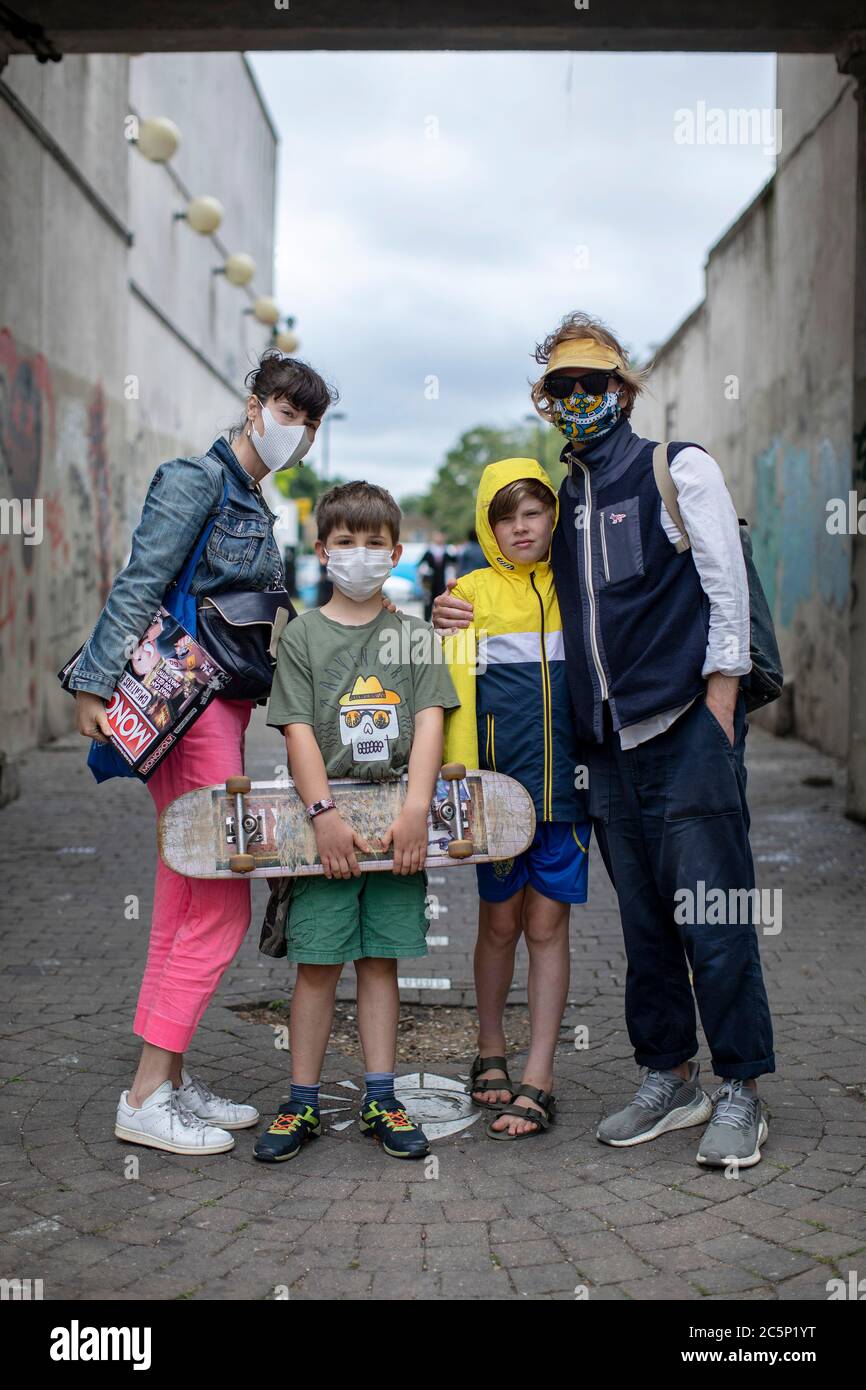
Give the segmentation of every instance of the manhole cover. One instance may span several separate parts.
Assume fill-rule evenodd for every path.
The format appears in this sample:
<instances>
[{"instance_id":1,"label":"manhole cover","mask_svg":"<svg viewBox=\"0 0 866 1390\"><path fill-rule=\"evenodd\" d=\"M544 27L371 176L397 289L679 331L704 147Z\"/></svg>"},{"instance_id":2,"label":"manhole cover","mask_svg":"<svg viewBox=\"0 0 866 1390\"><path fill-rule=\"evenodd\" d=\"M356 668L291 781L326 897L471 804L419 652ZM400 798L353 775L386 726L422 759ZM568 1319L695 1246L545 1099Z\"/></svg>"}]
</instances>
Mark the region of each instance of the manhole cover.
<instances>
[{"instance_id":1,"label":"manhole cover","mask_svg":"<svg viewBox=\"0 0 866 1390\"><path fill-rule=\"evenodd\" d=\"M473 1124L482 1113L473 1106L463 1083L469 1078L453 1078L429 1072L416 1072L397 1076L395 1082L395 1093L414 1121L422 1126L428 1139L436 1140L455 1134ZM330 1129L340 1132L348 1129L356 1123L362 1088L354 1081L348 1078L343 1081L324 1083L320 1093L321 1113L327 1117Z\"/></svg>"},{"instance_id":2,"label":"manhole cover","mask_svg":"<svg viewBox=\"0 0 866 1390\"><path fill-rule=\"evenodd\" d=\"M413 1121L421 1125L430 1140L460 1131L478 1119L481 1112L473 1106L469 1095L461 1081L431 1073L423 1072L396 1077L395 1092Z\"/></svg>"}]
</instances>

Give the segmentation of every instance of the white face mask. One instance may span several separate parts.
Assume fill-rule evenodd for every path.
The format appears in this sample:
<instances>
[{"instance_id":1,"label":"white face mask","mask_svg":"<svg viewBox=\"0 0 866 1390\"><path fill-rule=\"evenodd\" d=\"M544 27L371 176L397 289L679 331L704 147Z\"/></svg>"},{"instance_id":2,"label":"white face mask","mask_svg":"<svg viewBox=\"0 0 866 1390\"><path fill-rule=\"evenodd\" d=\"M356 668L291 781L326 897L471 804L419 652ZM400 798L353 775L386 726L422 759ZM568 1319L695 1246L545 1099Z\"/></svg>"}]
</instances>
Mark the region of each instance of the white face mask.
<instances>
[{"instance_id":1,"label":"white face mask","mask_svg":"<svg viewBox=\"0 0 866 1390\"><path fill-rule=\"evenodd\" d=\"M393 569L390 553L385 551L383 547L342 547L332 552L324 551L327 558L327 575L337 589L349 598L359 602L368 599L381 588Z\"/></svg>"},{"instance_id":2,"label":"white face mask","mask_svg":"<svg viewBox=\"0 0 866 1390\"><path fill-rule=\"evenodd\" d=\"M313 435L306 426L285 424L277 420L265 404L261 406L264 434L260 435L253 422L249 428L249 437L264 465L270 471L278 471L296 465L309 451L313 442Z\"/></svg>"}]
</instances>

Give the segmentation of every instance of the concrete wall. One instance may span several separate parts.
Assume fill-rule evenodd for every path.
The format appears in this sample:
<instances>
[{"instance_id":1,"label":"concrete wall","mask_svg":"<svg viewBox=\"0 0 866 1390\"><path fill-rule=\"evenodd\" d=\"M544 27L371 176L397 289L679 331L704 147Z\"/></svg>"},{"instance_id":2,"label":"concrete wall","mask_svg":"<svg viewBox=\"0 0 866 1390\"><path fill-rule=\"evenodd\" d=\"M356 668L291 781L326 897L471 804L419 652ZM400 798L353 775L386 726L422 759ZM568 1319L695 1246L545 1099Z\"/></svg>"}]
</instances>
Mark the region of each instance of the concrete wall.
<instances>
[{"instance_id":1,"label":"concrete wall","mask_svg":"<svg viewBox=\"0 0 866 1390\"><path fill-rule=\"evenodd\" d=\"M653 438L670 437L702 443L722 465L741 515L750 521L758 567L774 611L787 676L793 681L793 716L796 733L830 752L845 754L847 739L849 536L827 534L827 499L847 496L851 474L853 312L856 110L850 81L839 77L832 60L821 57L779 58L777 103L783 111L783 147L775 176L708 254L705 301L657 353L648 395L634 411L635 428Z\"/></svg>"},{"instance_id":2,"label":"concrete wall","mask_svg":"<svg viewBox=\"0 0 866 1390\"><path fill-rule=\"evenodd\" d=\"M71 717L71 700L61 714L54 671L84 637L100 603L115 556L116 500L112 461L123 457L124 419L117 392L108 389L127 349L126 263L129 248L121 231L95 207L47 148L5 102L0 102L0 201L6 266L0 282L0 440L2 444L1 497L41 501L44 524L42 544L27 545L22 534L0 534L0 752L14 753L46 737ZM128 192L122 124L126 112L127 60L119 57L83 57L44 67L26 58L12 59L2 77L81 170L122 223L126 221Z\"/></svg>"},{"instance_id":3,"label":"concrete wall","mask_svg":"<svg viewBox=\"0 0 866 1390\"><path fill-rule=\"evenodd\" d=\"M193 196L209 193L219 198L226 212L217 237L229 252L247 251L257 263L256 292L270 294L274 246L276 139L247 65L240 54L217 53L201 58L187 54L145 55L131 61L130 109L142 118L156 114L168 114L181 128L182 142L170 166ZM173 221L173 214L183 209L185 200L165 168L136 156L131 168L130 217L135 233L128 274L227 379L240 383L266 340L263 328L240 311L250 303L247 294L211 272L224 261L212 239L195 234L185 221ZM208 429L211 418L173 392L174 411L186 430ZM137 364L144 375L159 365L146 358ZM131 338L130 356L137 357L136 337Z\"/></svg>"},{"instance_id":4,"label":"concrete wall","mask_svg":"<svg viewBox=\"0 0 866 1390\"><path fill-rule=\"evenodd\" d=\"M271 292L276 146L275 135L242 55L66 56L61 64L39 65L30 58L11 58L0 79L25 108L0 99L0 240L4 262L0 285L0 498L42 503L42 543L27 545L7 511L0 539L0 762L71 726L73 704L54 678L58 668L88 636L116 570L124 563L149 477L164 458L206 450L217 433L241 414L244 376L267 341L269 332L241 313L250 296L210 272L224 260L218 244L171 217L186 201L169 168L148 163L123 137L127 114L170 116L182 130L182 143L172 167L191 192L217 195L227 212L218 237L227 251L248 251L256 260L255 292Z\"/></svg>"}]
</instances>

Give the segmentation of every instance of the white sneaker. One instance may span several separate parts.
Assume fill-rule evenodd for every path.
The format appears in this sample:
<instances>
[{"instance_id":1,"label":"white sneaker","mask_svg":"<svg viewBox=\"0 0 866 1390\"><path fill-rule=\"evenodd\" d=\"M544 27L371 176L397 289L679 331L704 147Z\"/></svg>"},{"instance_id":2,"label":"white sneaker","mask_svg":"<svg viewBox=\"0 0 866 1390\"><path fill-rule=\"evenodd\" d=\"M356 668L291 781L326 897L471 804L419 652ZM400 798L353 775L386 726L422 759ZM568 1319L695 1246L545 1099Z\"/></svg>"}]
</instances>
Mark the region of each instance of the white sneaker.
<instances>
[{"instance_id":1,"label":"white sneaker","mask_svg":"<svg viewBox=\"0 0 866 1390\"><path fill-rule=\"evenodd\" d=\"M261 1116L253 1105L239 1103L217 1096L199 1079L183 1068L181 1074L181 1086L176 1093L182 1105L202 1120L219 1126L226 1131L245 1129L256 1124Z\"/></svg>"},{"instance_id":2,"label":"white sneaker","mask_svg":"<svg viewBox=\"0 0 866 1390\"><path fill-rule=\"evenodd\" d=\"M208 1125L183 1105L169 1079L158 1087L139 1109L128 1104L128 1091L123 1092L118 1103L115 1134L119 1139L177 1154L203 1155L223 1153L233 1149L235 1142L233 1136L223 1129Z\"/></svg>"}]
</instances>

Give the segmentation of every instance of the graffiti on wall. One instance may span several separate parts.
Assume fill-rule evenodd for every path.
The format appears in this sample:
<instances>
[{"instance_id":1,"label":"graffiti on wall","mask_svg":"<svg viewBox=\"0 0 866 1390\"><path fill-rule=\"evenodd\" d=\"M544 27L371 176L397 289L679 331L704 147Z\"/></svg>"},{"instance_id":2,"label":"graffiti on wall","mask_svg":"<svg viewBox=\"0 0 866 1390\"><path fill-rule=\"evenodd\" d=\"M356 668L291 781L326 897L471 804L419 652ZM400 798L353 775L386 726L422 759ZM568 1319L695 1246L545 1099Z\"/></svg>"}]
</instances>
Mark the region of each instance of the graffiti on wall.
<instances>
[{"instance_id":1,"label":"graffiti on wall","mask_svg":"<svg viewBox=\"0 0 866 1390\"><path fill-rule=\"evenodd\" d=\"M112 548L112 516L110 478L107 445L106 399L101 385L97 384L88 406L88 470L94 510L94 544L99 573L99 590L101 603L105 602L114 576Z\"/></svg>"},{"instance_id":2,"label":"graffiti on wall","mask_svg":"<svg viewBox=\"0 0 866 1390\"><path fill-rule=\"evenodd\" d=\"M103 570L90 461L91 437L89 421L92 399L64 398L60 401L54 485L46 498L46 530L50 552L45 558L46 572L45 589L46 595L45 624L46 641L53 652L60 653L58 667L87 634L82 629L92 621L102 601Z\"/></svg>"},{"instance_id":3,"label":"graffiti on wall","mask_svg":"<svg viewBox=\"0 0 866 1390\"><path fill-rule=\"evenodd\" d=\"M850 452L825 438L812 450L788 444L778 436L755 460L756 517L751 527L755 560L771 609L782 629L791 629L800 606L815 596L837 613L843 613L848 597L850 557L850 542L848 537L829 534L826 526L828 498L846 494L851 465Z\"/></svg>"},{"instance_id":4,"label":"graffiti on wall","mask_svg":"<svg viewBox=\"0 0 866 1390\"><path fill-rule=\"evenodd\" d=\"M0 454L4 476L4 495L22 501L39 497L43 455L46 445L50 447L55 437L55 410L51 379L47 363L41 353L31 357L19 356L11 332L0 329ZM34 563L33 547L26 547L24 561L28 568Z\"/></svg>"},{"instance_id":5,"label":"graffiti on wall","mask_svg":"<svg viewBox=\"0 0 866 1390\"><path fill-rule=\"evenodd\" d=\"M11 332L0 329L0 497L29 505L40 496L43 477L43 460L54 444L56 428L54 396L47 362L41 354L30 356L19 354ZM37 641L36 626L39 547L25 544L23 535L10 530L0 537L0 677L10 674L18 695L10 712L33 722L37 699Z\"/></svg>"},{"instance_id":6,"label":"graffiti on wall","mask_svg":"<svg viewBox=\"0 0 866 1390\"><path fill-rule=\"evenodd\" d=\"M0 703L4 716L0 746L12 751L38 741L46 731L46 707L59 705L53 674L85 637L107 593L115 570L113 509L106 397L102 386L78 381L57 386L58 377L41 354L27 354L8 329L0 329L0 498L41 500L44 525L40 544L25 544L22 534L0 534Z\"/></svg>"}]
</instances>

